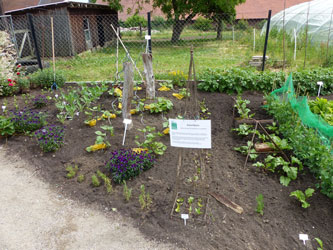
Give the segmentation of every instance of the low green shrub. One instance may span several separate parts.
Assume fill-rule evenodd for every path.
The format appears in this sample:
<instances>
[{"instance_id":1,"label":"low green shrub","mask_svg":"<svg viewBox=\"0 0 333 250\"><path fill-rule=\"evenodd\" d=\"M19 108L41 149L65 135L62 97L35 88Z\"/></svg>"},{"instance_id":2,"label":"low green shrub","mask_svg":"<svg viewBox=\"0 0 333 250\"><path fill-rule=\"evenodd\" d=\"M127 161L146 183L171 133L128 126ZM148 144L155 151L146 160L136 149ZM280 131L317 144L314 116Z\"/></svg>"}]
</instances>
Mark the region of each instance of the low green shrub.
<instances>
[{"instance_id":1,"label":"low green shrub","mask_svg":"<svg viewBox=\"0 0 333 250\"><path fill-rule=\"evenodd\" d=\"M271 97L267 97L268 103L266 107L269 113L273 115L275 119L279 124L279 130L285 138L288 138L289 143L292 147L293 152L299 160L303 162L304 166L307 166L312 173L316 176L319 182L316 187L320 188L322 193L333 199L333 156L330 148L324 145L322 140L315 130L307 127L303 125L298 115L294 113L289 103L280 102L279 100L276 100Z\"/></svg>"},{"instance_id":2,"label":"low green shrub","mask_svg":"<svg viewBox=\"0 0 333 250\"><path fill-rule=\"evenodd\" d=\"M49 69L40 70L30 75L29 76L30 83L42 88L50 88L53 84L55 82L59 88L63 86L65 82L65 78L63 74L60 72L56 72L55 79L54 78L54 74L52 69L48 68Z\"/></svg>"},{"instance_id":3,"label":"low green shrub","mask_svg":"<svg viewBox=\"0 0 333 250\"><path fill-rule=\"evenodd\" d=\"M232 68L228 69L206 69L198 78L203 81L197 85L200 90L211 92L221 92L230 94L235 93L241 94L243 91L252 90L265 92L269 92L276 88L280 87L285 83L286 77L284 72L273 72L267 71L263 72L259 72L254 69ZM318 89L317 81L321 81L325 83L321 91L322 96L333 93L333 73L332 69L326 68L317 68L319 69L297 71L293 73L293 82L295 87L301 95L317 95Z\"/></svg>"}]
</instances>

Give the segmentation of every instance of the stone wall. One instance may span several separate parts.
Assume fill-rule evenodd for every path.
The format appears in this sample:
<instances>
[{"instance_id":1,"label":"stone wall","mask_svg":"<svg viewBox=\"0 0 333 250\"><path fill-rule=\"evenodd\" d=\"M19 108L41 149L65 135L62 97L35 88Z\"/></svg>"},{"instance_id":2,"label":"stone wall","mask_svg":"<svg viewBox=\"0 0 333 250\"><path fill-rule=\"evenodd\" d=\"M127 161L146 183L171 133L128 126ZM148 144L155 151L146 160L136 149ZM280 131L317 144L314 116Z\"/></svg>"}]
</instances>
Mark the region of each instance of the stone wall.
<instances>
[{"instance_id":1,"label":"stone wall","mask_svg":"<svg viewBox=\"0 0 333 250\"><path fill-rule=\"evenodd\" d=\"M15 64L17 60L17 55L15 47L10 38L10 35L5 31L0 31L0 78L10 79L13 78L15 71Z\"/></svg>"}]
</instances>

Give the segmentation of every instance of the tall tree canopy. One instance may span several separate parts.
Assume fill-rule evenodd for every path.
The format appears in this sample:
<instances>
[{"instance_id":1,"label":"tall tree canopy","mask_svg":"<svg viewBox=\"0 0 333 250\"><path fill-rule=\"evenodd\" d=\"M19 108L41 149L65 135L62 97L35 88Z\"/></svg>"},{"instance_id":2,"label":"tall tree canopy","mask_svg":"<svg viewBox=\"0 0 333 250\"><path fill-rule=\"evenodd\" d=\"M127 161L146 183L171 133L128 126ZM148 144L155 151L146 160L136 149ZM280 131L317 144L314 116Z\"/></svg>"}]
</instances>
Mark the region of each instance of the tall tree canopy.
<instances>
[{"instance_id":1,"label":"tall tree canopy","mask_svg":"<svg viewBox=\"0 0 333 250\"><path fill-rule=\"evenodd\" d=\"M139 10L144 3L152 3L155 8L157 7L161 9L164 14L169 18L171 18L174 20L172 37L172 42L178 41L183 30L186 25L197 15L201 15L213 18L215 20L221 20L218 23L218 34L219 32L219 26L221 27L222 18L217 18L222 15L225 14L232 16L235 14L235 6L246 1L247 0L138 0L136 2ZM102 0L104 1L108 1L111 7L115 7L119 10L121 9L120 4L120 0Z\"/></svg>"}]
</instances>

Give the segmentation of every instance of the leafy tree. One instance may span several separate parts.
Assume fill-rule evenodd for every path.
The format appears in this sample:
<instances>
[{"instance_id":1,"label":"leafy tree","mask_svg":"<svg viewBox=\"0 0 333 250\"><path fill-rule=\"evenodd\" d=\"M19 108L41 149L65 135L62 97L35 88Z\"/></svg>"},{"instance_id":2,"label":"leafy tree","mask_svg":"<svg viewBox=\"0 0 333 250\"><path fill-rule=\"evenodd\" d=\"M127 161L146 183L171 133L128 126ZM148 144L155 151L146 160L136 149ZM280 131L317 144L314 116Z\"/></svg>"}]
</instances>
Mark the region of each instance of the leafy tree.
<instances>
[{"instance_id":1,"label":"leafy tree","mask_svg":"<svg viewBox=\"0 0 333 250\"><path fill-rule=\"evenodd\" d=\"M154 7L159 7L168 18L172 18L174 22L173 23L172 42L177 42L186 24L190 23L193 18L197 15L201 15L206 16L211 18L217 22L217 37L220 38L221 36L222 24L222 17L233 18L235 15L235 6L246 1L247 0L137 0L136 3L137 7L135 13L142 8L143 4L152 2ZM102 0L109 2L110 7L118 10L122 10L120 0Z\"/></svg>"},{"instance_id":2,"label":"leafy tree","mask_svg":"<svg viewBox=\"0 0 333 250\"><path fill-rule=\"evenodd\" d=\"M230 16L235 16L235 6L241 3L245 2L245 0L153 0L153 7L159 7L165 15L166 14L169 18L173 18L174 21L172 37L171 41L174 42L178 41L183 30L186 25L197 15L203 15L220 21L217 28L222 27L222 20L221 16L226 13Z\"/></svg>"}]
</instances>

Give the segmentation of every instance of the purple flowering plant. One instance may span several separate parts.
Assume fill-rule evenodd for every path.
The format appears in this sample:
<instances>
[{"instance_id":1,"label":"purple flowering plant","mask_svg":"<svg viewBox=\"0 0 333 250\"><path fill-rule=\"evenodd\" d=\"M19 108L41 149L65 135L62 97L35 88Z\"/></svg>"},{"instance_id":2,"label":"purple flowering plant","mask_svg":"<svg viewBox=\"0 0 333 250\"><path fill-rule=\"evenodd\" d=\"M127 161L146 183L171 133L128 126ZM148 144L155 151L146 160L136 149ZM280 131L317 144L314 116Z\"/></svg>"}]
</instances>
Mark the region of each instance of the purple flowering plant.
<instances>
[{"instance_id":1,"label":"purple flowering plant","mask_svg":"<svg viewBox=\"0 0 333 250\"><path fill-rule=\"evenodd\" d=\"M153 156L147 152L136 153L129 149L122 149L120 150L112 151L110 159L106 162L105 166L111 173L112 178L114 182L119 183L123 183L124 180L130 179L138 175L142 172L154 166L155 160Z\"/></svg>"},{"instance_id":2,"label":"purple flowering plant","mask_svg":"<svg viewBox=\"0 0 333 250\"><path fill-rule=\"evenodd\" d=\"M49 126L45 126L35 132L34 134L37 140L37 142L41 149L45 152L50 152L58 150L64 143L64 126L50 125Z\"/></svg>"},{"instance_id":3,"label":"purple flowering plant","mask_svg":"<svg viewBox=\"0 0 333 250\"><path fill-rule=\"evenodd\" d=\"M10 116L12 121L14 125L15 131L19 133L24 133L34 131L42 127L46 124L46 116L44 113L38 112L29 109L25 109L18 111L12 111Z\"/></svg>"},{"instance_id":4,"label":"purple flowering plant","mask_svg":"<svg viewBox=\"0 0 333 250\"><path fill-rule=\"evenodd\" d=\"M44 95L40 95L36 96L33 100L33 104L35 108L41 108L47 105L47 97Z\"/></svg>"}]
</instances>

